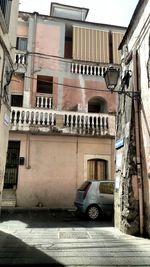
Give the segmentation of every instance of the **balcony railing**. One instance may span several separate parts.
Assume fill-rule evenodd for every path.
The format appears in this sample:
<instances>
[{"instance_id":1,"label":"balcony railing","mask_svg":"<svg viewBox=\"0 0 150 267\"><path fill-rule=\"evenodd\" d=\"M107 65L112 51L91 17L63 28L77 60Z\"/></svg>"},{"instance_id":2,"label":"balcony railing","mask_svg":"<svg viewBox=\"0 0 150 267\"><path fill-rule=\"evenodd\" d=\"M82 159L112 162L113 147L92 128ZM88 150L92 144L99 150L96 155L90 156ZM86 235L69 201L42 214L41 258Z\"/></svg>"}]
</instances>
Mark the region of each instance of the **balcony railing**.
<instances>
[{"instance_id":1,"label":"balcony railing","mask_svg":"<svg viewBox=\"0 0 150 267\"><path fill-rule=\"evenodd\" d=\"M73 63L71 65L71 72L77 74L90 75L99 76L103 76L103 75L107 68L106 66L100 66L89 64Z\"/></svg>"},{"instance_id":2,"label":"balcony railing","mask_svg":"<svg viewBox=\"0 0 150 267\"><path fill-rule=\"evenodd\" d=\"M68 134L91 135L106 135L115 136L115 116L106 114L82 113L77 112L61 111L48 110L32 109L16 107L12 107L11 115L11 119L10 123L11 123L10 129L17 131L33 131L37 132L38 131L52 133L50 132L55 132L63 134Z\"/></svg>"},{"instance_id":3,"label":"balcony railing","mask_svg":"<svg viewBox=\"0 0 150 267\"><path fill-rule=\"evenodd\" d=\"M53 103L53 98L48 96L37 95L36 98L36 107L39 108L52 109Z\"/></svg>"},{"instance_id":4,"label":"balcony railing","mask_svg":"<svg viewBox=\"0 0 150 267\"><path fill-rule=\"evenodd\" d=\"M78 74L86 75L91 76L99 76L97 77L102 76L102 78L104 74L107 69L108 69L109 65L95 65L91 63L87 64L79 62L72 62L71 65L71 73ZM119 69L119 65L115 65L113 63L113 66L115 66L116 69Z\"/></svg>"},{"instance_id":5,"label":"balcony railing","mask_svg":"<svg viewBox=\"0 0 150 267\"><path fill-rule=\"evenodd\" d=\"M16 53L15 60L15 66L16 72L23 73L27 72L26 71L27 60L27 56L25 52L21 51L17 51Z\"/></svg>"}]
</instances>

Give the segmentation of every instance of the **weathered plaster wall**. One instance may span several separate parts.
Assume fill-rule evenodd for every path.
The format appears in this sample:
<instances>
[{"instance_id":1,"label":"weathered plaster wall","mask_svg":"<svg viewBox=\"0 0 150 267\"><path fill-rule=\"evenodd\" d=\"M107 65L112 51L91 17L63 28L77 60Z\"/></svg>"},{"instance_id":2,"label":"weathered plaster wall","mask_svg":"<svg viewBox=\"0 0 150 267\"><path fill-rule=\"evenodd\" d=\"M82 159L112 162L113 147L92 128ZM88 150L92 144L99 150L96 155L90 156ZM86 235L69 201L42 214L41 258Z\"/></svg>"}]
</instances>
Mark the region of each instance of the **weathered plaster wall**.
<instances>
[{"instance_id":1,"label":"weathered plaster wall","mask_svg":"<svg viewBox=\"0 0 150 267\"><path fill-rule=\"evenodd\" d=\"M19 166L19 171L18 184L16 192L17 196L17 205L23 207L34 207L40 205L53 208L60 208L73 207L76 189L83 181L87 179L87 159L93 157L93 158L98 157L108 160L108 169L109 179L113 179L114 175L112 150L114 145L114 140L103 138L94 138L58 136L47 136L12 134L11 132L10 136L10 140L21 140L21 145L20 156L25 157L25 166ZM29 144L29 155L27 152L27 147Z\"/></svg>"}]
</instances>

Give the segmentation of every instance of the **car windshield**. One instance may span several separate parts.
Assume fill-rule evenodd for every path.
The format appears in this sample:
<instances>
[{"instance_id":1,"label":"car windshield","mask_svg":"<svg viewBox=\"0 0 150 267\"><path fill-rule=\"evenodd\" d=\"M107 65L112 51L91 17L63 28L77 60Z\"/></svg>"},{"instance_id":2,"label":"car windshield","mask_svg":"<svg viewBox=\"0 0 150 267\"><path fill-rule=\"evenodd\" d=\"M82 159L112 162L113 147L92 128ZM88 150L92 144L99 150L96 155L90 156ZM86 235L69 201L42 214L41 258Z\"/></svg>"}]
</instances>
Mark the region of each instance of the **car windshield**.
<instances>
[{"instance_id":1,"label":"car windshield","mask_svg":"<svg viewBox=\"0 0 150 267\"><path fill-rule=\"evenodd\" d=\"M78 189L78 190L83 191L85 191L87 187L92 183L88 181L85 181Z\"/></svg>"}]
</instances>

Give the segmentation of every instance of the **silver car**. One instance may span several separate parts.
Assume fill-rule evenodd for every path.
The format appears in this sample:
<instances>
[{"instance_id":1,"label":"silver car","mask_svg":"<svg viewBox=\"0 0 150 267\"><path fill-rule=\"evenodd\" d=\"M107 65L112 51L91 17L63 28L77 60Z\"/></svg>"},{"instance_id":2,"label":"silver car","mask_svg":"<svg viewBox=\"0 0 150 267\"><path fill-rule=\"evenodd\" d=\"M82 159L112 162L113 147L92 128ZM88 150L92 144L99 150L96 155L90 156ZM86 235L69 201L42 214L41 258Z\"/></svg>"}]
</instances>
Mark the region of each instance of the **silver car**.
<instances>
[{"instance_id":1,"label":"silver car","mask_svg":"<svg viewBox=\"0 0 150 267\"><path fill-rule=\"evenodd\" d=\"M104 214L111 215L113 214L114 206L114 181L106 180L105 181L99 180L87 180L81 185L79 189L77 189L76 198L74 203L78 210L83 213L87 215L89 219L94 220L98 219L100 216Z\"/></svg>"}]
</instances>

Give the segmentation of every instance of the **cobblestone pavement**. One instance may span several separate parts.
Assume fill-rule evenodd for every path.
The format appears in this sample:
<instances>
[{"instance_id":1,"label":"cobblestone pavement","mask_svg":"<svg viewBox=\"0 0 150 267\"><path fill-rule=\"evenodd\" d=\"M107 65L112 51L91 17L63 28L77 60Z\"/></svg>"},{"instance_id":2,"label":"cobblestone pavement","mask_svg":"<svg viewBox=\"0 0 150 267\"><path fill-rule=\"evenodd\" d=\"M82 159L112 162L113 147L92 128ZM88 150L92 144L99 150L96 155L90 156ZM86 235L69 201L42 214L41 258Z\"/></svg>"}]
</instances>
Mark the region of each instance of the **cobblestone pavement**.
<instances>
[{"instance_id":1,"label":"cobblestone pavement","mask_svg":"<svg viewBox=\"0 0 150 267\"><path fill-rule=\"evenodd\" d=\"M21 266L31 265L38 266L67 266L71 267L76 266L91 266L95 267L124 266L150 266L150 240L142 238L125 235L113 227L112 221L107 218L96 222L90 222L81 217L79 217L72 211L51 211L47 210L39 211L22 211L14 212L11 210L7 212L2 211L0 221L0 266L6 265Z\"/></svg>"}]
</instances>

